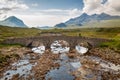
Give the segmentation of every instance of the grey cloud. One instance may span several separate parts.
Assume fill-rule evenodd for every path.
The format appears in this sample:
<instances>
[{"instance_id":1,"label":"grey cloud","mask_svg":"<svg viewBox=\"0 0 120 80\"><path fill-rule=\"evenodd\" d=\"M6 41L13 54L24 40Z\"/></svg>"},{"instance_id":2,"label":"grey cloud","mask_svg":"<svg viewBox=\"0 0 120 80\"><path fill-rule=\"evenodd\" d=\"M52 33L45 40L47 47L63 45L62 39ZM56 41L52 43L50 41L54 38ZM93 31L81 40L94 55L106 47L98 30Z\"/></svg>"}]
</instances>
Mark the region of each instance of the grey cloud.
<instances>
[{"instance_id":1,"label":"grey cloud","mask_svg":"<svg viewBox=\"0 0 120 80\"><path fill-rule=\"evenodd\" d=\"M11 8L7 8L3 7L4 8L0 8L0 10L7 11L13 10Z\"/></svg>"},{"instance_id":2,"label":"grey cloud","mask_svg":"<svg viewBox=\"0 0 120 80\"><path fill-rule=\"evenodd\" d=\"M0 3L0 15L6 13L8 13L10 11L20 9L25 9L29 8L26 4L20 3L19 4L18 0L1 0Z\"/></svg>"},{"instance_id":3,"label":"grey cloud","mask_svg":"<svg viewBox=\"0 0 120 80\"><path fill-rule=\"evenodd\" d=\"M120 13L120 6L116 6L115 8L114 6L114 10L119 11Z\"/></svg>"},{"instance_id":4,"label":"grey cloud","mask_svg":"<svg viewBox=\"0 0 120 80\"><path fill-rule=\"evenodd\" d=\"M8 12L12 10L11 8L7 8L3 7L4 8L0 8L0 15Z\"/></svg>"}]
</instances>

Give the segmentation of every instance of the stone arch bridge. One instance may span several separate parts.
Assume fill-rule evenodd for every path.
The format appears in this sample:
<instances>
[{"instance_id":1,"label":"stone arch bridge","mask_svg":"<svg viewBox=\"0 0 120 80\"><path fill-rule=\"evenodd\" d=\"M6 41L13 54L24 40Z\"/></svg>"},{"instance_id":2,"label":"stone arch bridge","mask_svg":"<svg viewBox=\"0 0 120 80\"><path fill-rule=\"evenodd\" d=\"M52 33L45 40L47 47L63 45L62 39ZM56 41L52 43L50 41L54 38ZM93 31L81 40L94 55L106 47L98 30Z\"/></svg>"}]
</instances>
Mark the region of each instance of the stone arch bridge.
<instances>
[{"instance_id":1,"label":"stone arch bridge","mask_svg":"<svg viewBox=\"0 0 120 80\"><path fill-rule=\"evenodd\" d=\"M8 44L19 44L29 47L36 47L40 45L41 44L43 44L46 48L50 48L50 46L54 41L59 40L64 40L68 42L70 47L71 48L75 48L76 45L82 42L87 42L88 43L93 47L99 46L97 45L101 43L102 42L106 42L110 40L105 39L95 38L81 37L67 36L41 36L39 37L32 37L20 38L16 38L8 39L4 41L3 42L3 43Z\"/></svg>"}]
</instances>

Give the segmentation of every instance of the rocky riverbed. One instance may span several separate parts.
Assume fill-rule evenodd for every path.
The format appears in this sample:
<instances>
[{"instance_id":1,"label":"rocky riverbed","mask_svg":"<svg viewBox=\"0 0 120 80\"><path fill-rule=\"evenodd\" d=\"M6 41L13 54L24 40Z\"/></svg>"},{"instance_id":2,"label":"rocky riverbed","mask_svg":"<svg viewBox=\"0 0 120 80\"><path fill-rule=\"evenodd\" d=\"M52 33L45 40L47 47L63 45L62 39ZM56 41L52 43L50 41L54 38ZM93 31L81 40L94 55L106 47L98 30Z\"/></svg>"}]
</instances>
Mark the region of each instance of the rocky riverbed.
<instances>
[{"instance_id":1,"label":"rocky riverbed","mask_svg":"<svg viewBox=\"0 0 120 80\"><path fill-rule=\"evenodd\" d=\"M65 53L53 54L50 49L44 50L46 51L42 54L31 52L33 51L29 48L21 47L13 48L12 47L8 48L0 49L1 54L6 54L4 55L15 53L19 55L20 57L20 58L15 60L13 59L8 66L7 64L0 73L0 80L40 80L119 80L120 78L120 53L119 53L107 48L94 48L90 50L85 54L81 55L74 49L69 51L70 52Z\"/></svg>"}]
</instances>

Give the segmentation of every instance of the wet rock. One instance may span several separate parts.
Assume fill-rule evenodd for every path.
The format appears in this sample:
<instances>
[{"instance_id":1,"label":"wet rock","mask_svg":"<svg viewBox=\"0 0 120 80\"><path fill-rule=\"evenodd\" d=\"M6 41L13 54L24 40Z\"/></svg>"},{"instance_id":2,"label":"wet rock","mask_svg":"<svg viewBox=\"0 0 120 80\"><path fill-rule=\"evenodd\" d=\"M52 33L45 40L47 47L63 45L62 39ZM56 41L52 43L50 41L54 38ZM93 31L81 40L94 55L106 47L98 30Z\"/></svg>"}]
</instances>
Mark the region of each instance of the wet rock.
<instances>
[{"instance_id":1,"label":"wet rock","mask_svg":"<svg viewBox=\"0 0 120 80\"><path fill-rule=\"evenodd\" d=\"M17 74L13 75L13 76L11 80L19 80L19 74Z\"/></svg>"},{"instance_id":2,"label":"wet rock","mask_svg":"<svg viewBox=\"0 0 120 80\"><path fill-rule=\"evenodd\" d=\"M109 72L104 72L101 74L102 78L102 80L109 80L107 79L112 80L119 80L120 78L120 73L118 74L114 74L108 71Z\"/></svg>"},{"instance_id":3,"label":"wet rock","mask_svg":"<svg viewBox=\"0 0 120 80\"><path fill-rule=\"evenodd\" d=\"M13 70L17 70L17 67L15 66L11 68Z\"/></svg>"},{"instance_id":4,"label":"wet rock","mask_svg":"<svg viewBox=\"0 0 120 80\"><path fill-rule=\"evenodd\" d=\"M60 64L58 63L54 63L53 68L59 68L60 66Z\"/></svg>"},{"instance_id":5,"label":"wet rock","mask_svg":"<svg viewBox=\"0 0 120 80\"><path fill-rule=\"evenodd\" d=\"M54 60L58 59L59 55L55 54L51 54L50 51L46 53L47 52L45 52L38 61L37 63L38 63L35 67L34 66L32 71L34 71L35 75L34 77L37 79L41 80L45 80L45 73L46 75L48 71L53 68L58 67L59 67L59 64L55 63L54 64Z\"/></svg>"},{"instance_id":6,"label":"wet rock","mask_svg":"<svg viewBox=\"0 0 120 80\"><path fill-rule=\"evenodd\" d=\"M5 78L5 80L9 79L7 78Z\"/></svg>"},{"instance_id":7,"label":"wet rock","mask_svg":"<svg viewBox=\"0 0 120 80\"><path fill-rule=\"evenodd\" d=\"M77 80L82 80L80 79L85 80L98 80L97 77L97 75L93 72L95 71L91 69L86 67L87 66L82 65L84 66L82 66L76 71L72 73L76 78L74 79Z\"/></svg>"},{"instance_id":8,"label":"wet rock","mask_svg":"<svg viewBox=\"0 0 120 80\"><path fill-rule=\"evenodd\" d=\"M111 62L117 65L119 65L120 63L120 54L108 48L94 48L89 51L89 54L86 55L88 55L97 56L103 59L104 60L110 61ZM113 56L114 56L114 57L113 58Z\"/></svg>"},{"instance_id":9,"label":"wet rock","mask_svg":"<svg viewBox=\"0 0 120 80\"><path fill-rule=\"evenodd\" d=\"M5 74L8 75L10 75L10 73Z\"/></svg>"},{"instance_id":10,"label":"wet rock","mask_svg":"<svg viewBox=\"0 0 120 80\"><path fill-rule=\"evenodd\" d=\"M72 50L66 55L70 58L74 58L72 59L79 57L79 56L76 52L76 50Z\"/></svg>"}]
</instances>

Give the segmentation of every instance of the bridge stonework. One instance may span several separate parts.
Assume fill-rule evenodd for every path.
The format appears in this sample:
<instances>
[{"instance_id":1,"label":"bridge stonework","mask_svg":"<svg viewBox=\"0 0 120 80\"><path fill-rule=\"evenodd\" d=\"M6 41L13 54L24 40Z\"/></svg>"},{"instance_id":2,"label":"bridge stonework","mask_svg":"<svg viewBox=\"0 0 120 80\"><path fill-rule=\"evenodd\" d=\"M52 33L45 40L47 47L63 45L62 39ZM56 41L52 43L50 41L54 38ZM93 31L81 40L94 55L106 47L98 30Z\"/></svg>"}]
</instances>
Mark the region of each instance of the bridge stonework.
<instances>
[{"instance_id":1,"label":"bridge stonework","mask_svg":"<svg viewBox=\"0 0 120 80\"><path fill-rule=\"evenodd\" d=\"M76 45L82 42L87 42L88 43L93 47L99 46L97 45L101 43L102 42L106 42L110 40L105 39L95 38L81 37L67 36L41 36L39 37L33 37L19 38L8 39L4 41L3 42L3 43L8 44L19 44L29 47L36 47L42 44L47 48L50 48L50 46L54 41L59 40L63 40L68 42L70 47L71 48L75 48Z\"/></svg>"}]
</instances>

